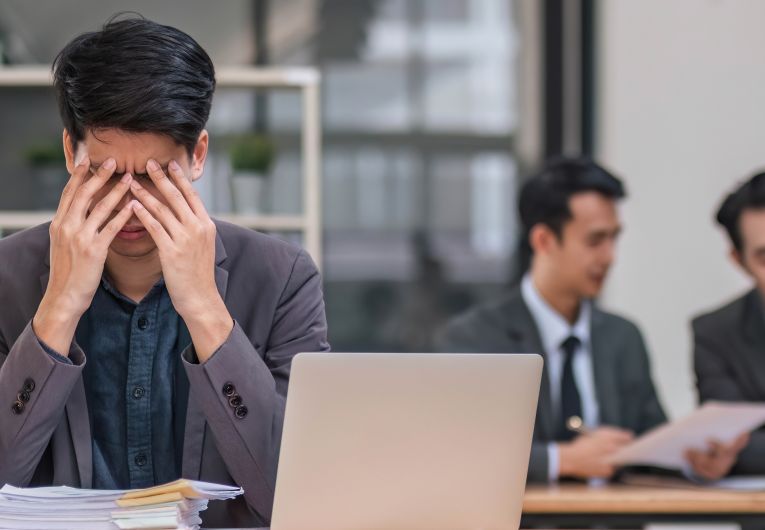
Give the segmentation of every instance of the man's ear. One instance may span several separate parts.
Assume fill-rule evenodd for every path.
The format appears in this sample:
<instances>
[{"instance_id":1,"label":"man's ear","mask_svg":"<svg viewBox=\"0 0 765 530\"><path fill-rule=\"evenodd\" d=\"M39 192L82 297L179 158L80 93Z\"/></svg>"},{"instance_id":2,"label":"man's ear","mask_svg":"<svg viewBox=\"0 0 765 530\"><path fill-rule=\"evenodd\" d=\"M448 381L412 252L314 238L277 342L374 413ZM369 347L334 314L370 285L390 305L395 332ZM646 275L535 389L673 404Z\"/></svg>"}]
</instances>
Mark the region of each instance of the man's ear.
<instances>
[{"instance_id":1,"label":"man's ear","mask_svg":"<svg viewBox=\"0 0 765 530\"><path fill-rule=\"evenodd\" d=\"M538 223L532 227L529 233L529 243L535 255L546 254L552 249L552 245L557 243L557 237L550 227L542 223Z\"/></svg>"},{"instance_id":2,"label":"man's ear","mask_svg":"<svg viewBox=\"0 0 765 530\"><path fill-rule=\"evenodd\" d=\"M731 247L729 254L730 257L733 262L740 267L747 273L749 273L748 269L745 264L743 257L740 251L735 247Z\"/></svg>"},{"instance_id":3,"label":"man's ear","mask_svg":"<svg viewBox=\"0 0 765 530\"><path fill-rule=\"evenodd\" d=\"M63 148L65 156L66 167L69 174L73 174L75 166L77 165L76 156L76 152L73 145L72 138L65 128L62 135Z\"/></svg>"},{"instance_id":4,"label":"man's ear","mask_svg":"<svg viewBox=\"0 0 765 530\"><path fill-rule=\"evenodd\" d=\"M192 182L197 180L202 176L203 172L209 145L209 135L207 130L203 129L195 146L192 156L190 172Z\"/></svg>"}]
</instances>

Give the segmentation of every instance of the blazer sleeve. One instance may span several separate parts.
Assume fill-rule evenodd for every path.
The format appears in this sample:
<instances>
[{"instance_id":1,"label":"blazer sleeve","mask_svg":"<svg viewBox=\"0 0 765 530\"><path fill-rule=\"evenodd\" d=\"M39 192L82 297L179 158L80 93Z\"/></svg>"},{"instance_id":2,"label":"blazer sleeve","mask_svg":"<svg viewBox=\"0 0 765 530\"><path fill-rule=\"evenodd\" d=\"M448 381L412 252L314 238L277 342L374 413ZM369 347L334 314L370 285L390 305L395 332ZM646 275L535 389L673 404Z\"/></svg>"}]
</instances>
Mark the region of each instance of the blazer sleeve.
<instances>
[{"instance_id":1,"label":"blazer sleeve","mask_svg":"<svg viewBox=\"0 0 765 530\"><path fill-rule=\"evenodd\" d=\"M58 360L47 352L35 334L30 321L9 350L5 338L0 337L0 484L10 484L23 487L29 484L55 429L63 418L66 402L85 365L85 353L73 342L69 354L69 363Z\"/></svg>"},{"instance_id":2,"label":"blazer sleeve","mask_svg":"<svg viewBox=\"0 0 765 530\"><path fill-rule=\"evenodd\" d=\"M271 517L276 474L291 360L299 352L328 351L327 329L320 276L314 264L304 251L300 251L293 264L291 274L278 303L268 342L259 353L237 322L229 337L219 349L203 364L196 363L192 345L182 354L186 372L230 475L243 488L247 504L268 522Z\"/></svg>"},{"instance_id":3,"label":"blazer sleeve","mask_svg":"<svg viewBox=\"0 0 765 530\"><path fill-rule=\"evenodd\" d=\"M711 334L705 331L705 325L697 318L692 322L693 340L694 346L693 359L699 402L703 403L708 400L729 401L747 401L736 380L727 361L728 348ZM739 455L736 463L730 474L765 474L765 430L761 429L751 433L750 442Z\"/></svg>"}]
</instances>

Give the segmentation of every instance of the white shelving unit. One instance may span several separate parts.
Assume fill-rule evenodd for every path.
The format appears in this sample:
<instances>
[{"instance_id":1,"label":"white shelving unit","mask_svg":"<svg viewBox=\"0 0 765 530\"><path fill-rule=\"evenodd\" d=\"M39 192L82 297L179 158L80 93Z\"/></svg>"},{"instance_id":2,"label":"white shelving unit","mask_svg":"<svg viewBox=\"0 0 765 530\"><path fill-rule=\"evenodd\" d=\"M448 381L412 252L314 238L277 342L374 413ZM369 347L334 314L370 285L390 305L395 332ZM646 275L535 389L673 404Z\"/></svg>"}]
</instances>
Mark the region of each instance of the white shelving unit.
<instances>
[{"instance_id":1,"label":"white shelving unit","mask_svg":"<svg viewBox=\"0 0 765 530\"><path fill-rule=\"evenodd\" d=\"M216 74L217 86L223 88L246 88L299 90L302 95L302 196L303 214L294 216L274 215L241 216L233 215L215 215L220 219L253 229L267 231L298 232L302 234L305 247L317 264L321 267L321 196L320 179L321 175L320 76L317 70L312 68L258 68L237 67L217 69ZM52 85L51 69L45 66L0 66L0 87L43 87ZM0 231L22 229L49 221L54 212L32 211L7 211L0 211Z\"/></svg>"}]
</instances>

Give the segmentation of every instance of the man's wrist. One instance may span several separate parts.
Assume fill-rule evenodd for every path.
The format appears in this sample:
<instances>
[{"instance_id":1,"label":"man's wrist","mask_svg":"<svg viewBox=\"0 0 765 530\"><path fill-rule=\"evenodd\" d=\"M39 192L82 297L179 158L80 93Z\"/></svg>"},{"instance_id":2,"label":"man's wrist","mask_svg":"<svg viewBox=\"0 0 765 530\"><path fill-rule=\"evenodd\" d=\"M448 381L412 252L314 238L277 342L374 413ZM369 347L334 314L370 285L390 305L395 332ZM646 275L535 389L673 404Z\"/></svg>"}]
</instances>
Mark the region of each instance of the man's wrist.
<instances>
[{"instance_id":1,"label":"man's wrist","mask_svg":"<svg viewBox=\"0 0 765 530\"><path fill-rule=\"evenodd\" d=\"M233 319L221 299L218 303L209 304L203 309L196 311L187 311L181 315L188 329L200 363L206 362L220 347L228 338L234 325Z\"/></svg>"},{"instance_id":2,"label":"man's wrist","mask_svg":"<svg viewBox=\"0 0 765 530\"><path fill-rule=\"evenodd\" d=\"M70 309L66 309L64 305L44 301L40 304L32 322L32 328L37 338L62 356L68 356L69 350L80 315Z\"/></svg>"}]
</instances>

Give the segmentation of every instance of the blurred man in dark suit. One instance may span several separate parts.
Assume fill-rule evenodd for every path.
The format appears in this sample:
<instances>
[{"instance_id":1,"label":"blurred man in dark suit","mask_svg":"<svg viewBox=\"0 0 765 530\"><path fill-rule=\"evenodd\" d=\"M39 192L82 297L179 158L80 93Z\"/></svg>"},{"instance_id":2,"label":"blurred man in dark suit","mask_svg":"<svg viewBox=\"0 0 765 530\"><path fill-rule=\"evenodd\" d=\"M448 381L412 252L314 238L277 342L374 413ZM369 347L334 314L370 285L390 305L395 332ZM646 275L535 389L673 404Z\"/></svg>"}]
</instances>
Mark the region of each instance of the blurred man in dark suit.
<instances>
[{"instance_id":1,"label":"blurred man in dark suit","mask_svg":"<svg viewBox=\"0 0 765 530\"><path fill-rule=\"evenodd\" d=\"M529 475L529 481L555 481L561 478L610 478L616 471L607 458L641 433L666 421L651 378L649 358L640 330L628 320L600 309L593 300L601 291L615 256L617 239L622 229L616 203L626 195L622 182L606 170L587 158L559 158L548 163L539 174L525 183L520 194L520 215L531 256L529 269L519 286L501 299L472 310L451 322L436 341L444 351L542 353L545 361ZM707 479L722 476L734 463L738 447L734 444L706 452L689 454L695 472ZM710 458L717 467L707 465Z\"/></svg>"},{"instance_id":2,"label":"blurred man in dark suit","mask_svg":"<svg viewBox=\"0 0 765 530\"><path fill-rule=\"evenodd\" d=\"M730 257L752 280L753 288L738 298L722 307L694 319L692 325L694 340L694 362L700 403L709 400L734 401L765 401L765 310L762 303L765 290L765 173L759 173L728 195L723 202L716 216L718 223L725 228L731 243ZM732 471L738 474L765 474L765 429L752 433L749 443L741 453Z\"/></svg>"}]
</instances>

